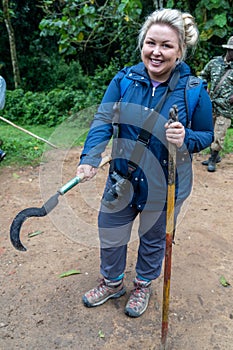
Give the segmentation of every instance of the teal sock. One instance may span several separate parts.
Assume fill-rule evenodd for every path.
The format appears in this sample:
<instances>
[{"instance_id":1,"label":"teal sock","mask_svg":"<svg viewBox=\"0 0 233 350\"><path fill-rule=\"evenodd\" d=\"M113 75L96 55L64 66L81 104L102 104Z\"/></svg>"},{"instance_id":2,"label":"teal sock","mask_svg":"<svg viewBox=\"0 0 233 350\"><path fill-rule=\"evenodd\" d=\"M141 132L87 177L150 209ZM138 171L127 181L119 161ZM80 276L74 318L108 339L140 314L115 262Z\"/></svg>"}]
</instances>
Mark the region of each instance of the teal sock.
<instances>
[{"instance_id":1,"label":"teal sock","mask_svg":"<svg viewBox=\"0 0 233 350\"><path fill-rule=\"evenodd\" d=\"M114 287L118 287L121 284L124 277L124 273L123 273L117 277L112 279L112 278L110 279L104 278L105 282L108 286Z\"/></svg>"},{"instance_id":2,"label":"teal sock","mask_svg":"<svg viewBox=\"0 0 233 350\"><path fill-rule=\"evenodd\" d=\"M149 283L147 282L151 282L151 280L143 277L141 275L137 274L136 279Z\"/></svg>"}]
</instances>

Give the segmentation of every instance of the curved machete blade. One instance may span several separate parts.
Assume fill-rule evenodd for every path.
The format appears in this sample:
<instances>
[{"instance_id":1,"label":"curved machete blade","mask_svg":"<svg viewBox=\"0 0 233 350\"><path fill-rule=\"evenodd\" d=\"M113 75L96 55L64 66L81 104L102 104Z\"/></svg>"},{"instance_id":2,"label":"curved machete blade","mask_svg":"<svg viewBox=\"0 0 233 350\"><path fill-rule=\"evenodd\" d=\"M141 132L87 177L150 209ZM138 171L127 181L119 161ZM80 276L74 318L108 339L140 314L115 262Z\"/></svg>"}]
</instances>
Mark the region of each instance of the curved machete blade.
<instances>
[{"instance_id":1,"label":"curved machete blade","mask_svg":"<svg viewBox=\"0 0 233 350\"><path fill-rule=\"evenodd\" d=\"M41 208L37 208L33 207L25 209L18 213L16 217L14 219L11 225L10 230L10 239L12 244L17 250L21 251L25 251L27 250L25 246L21 243L20 236L20 231L21 227L25 220L29 218L30 217L42 217L47 215L58 203L58 198L60 194L58 191L57 193L50 198Z\"/></svg>"},{"instance_id":2,"label":"curved machete blade","mask_svg":"<svg viewBox=\"0 0 233 350\"><path fill-rule=\"evenodd\" d=\"M54 195L40 208L31 207L23 210L17 214L12 223L10 229L10 239L13 246L18 250L23 251L27 250L23 245L20 240L20 230L22 225L27 218L32 217L41 217L47 215L58 203L58 199L59 195L64 195L68 191L79 183L84 177L84 173L83 172L69 181L59 189L55 195ZM106 164L111 161L111 157L105 156L98 167L102 167Z\"/></svg>"}]
</instances>

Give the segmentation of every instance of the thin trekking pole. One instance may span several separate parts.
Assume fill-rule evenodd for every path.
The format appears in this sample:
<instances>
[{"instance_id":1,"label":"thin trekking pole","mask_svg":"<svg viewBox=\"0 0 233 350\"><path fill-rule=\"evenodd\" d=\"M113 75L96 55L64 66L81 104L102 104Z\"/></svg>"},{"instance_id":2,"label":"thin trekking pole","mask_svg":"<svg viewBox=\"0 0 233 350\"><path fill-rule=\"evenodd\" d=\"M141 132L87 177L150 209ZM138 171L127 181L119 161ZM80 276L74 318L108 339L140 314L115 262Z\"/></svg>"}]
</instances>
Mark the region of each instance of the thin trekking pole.
<instances>
[{"instance_id":1,"label":"thin trekking pole","mask_svg":"<svg viewBox=\"0 0 233 350\"><path fill-rule=\"evenodd\" d=\"M171 277L172 255L172 247L173 239L175 228L174 216L175 212L175 191L176 169L176 145L169 142L168 145L168 178L167 201L167 206L166 229L166 249L165 254L164 273L163 296L162 326L161 346L161 350L165 350L166 346L168 330L169 299L170 295L170 281ZM178 120L178 110L176 105L173 105L169 112L169 123L171 123Z\"/></svg>"},{"instance_id":2,"label":"thin trekking pole","mask_svg":"<svg viewBox=\"0 0 233 350\"><path fill-rule=\"evenodd\" d=\"M51 143L47 140L34 134L31 132L17 125L1 116L0 115L0 120L1 120L20 130L33 137L48 144L54 148L58 148L57 146Z\"/></svg>"}]
</instances>

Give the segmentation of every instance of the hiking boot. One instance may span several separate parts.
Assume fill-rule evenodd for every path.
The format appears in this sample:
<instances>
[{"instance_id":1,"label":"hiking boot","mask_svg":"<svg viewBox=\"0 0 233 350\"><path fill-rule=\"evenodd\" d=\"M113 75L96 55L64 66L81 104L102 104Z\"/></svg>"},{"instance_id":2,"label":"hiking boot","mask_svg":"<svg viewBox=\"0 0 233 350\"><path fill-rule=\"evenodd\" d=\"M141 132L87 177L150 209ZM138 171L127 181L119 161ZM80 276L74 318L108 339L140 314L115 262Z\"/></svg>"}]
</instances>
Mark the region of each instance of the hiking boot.
<instances>
[{"instance_id":1,"label":"hiking boot","mask_svg":"<svg viewBox=\"0 0 233 350\"><path fill-rule=\"evenodd\" d=\"M209 161L207 170L210 172L215 172L216 170L216 165L218 154L220 152L216 151L212 151L212 153Z\"/></svg>"},{"instance_id":2,"label":"hiking boot","mask_svg":"<svg viewBox=\"0 0 233 350\"><path fill-rule=\"evenodd\" d=\"M202 165L208 166L211 159L211 157L208 158L210 159L203 161L202 160ZM220 163L221 161L221 157L218 155L216 159L216 163Z\"/></svg>"},{"instance_id":3,"label":"hiking boot","mask_svg":"<svg viewBox=\"0 0 233 350\"><path fill-rule=\"evenodd\" d=\"M135 277L134 284L134 288L131 292L131 294L125 308L125 314L131 317L138 317L142 315L146 310L148 305L151 293L151 289L150 284L151 286L151 281L148 282L140 280L136 278Z\"/></svg>"},{"instance_id":4,"label":"hiking boot","mask_svg":"<svg viewBox=\"0 0 233 350\"><path fill-rule=\"evenodd\" d=\"M86 292L82 299L85 306L88 307L93 307L101 305L107 301L109 299L114 298L118 298L125 294L126 290L123 283L123 280L122 280L115 282L108 280L103 278L98 286Z\"/></svg>"}]
</instances>

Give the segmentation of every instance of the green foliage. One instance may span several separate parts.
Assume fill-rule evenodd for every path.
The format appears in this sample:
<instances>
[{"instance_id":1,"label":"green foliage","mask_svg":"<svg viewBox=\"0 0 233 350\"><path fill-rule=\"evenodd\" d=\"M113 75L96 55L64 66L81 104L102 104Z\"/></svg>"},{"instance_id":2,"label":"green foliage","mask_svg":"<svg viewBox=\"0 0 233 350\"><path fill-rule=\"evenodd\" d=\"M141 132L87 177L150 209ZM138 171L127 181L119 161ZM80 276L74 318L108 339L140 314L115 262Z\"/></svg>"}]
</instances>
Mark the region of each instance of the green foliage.
<instances>
[{"instance_id":1,"label":"green foliage","mask_svg":"<svg viewBox=\"0 0 233 350\"><path fill-rule=\"evenodd\" d=\"M200 32L200 39L204 41L210 40L214 35L221 38L226 37L229 29L227 21L230 9L232 11L230 6L229 1L225 0L221 1L215 0L206 1L202 0L198 2L195 12L196 19L199 24Z\"/></svg>"},{"instance_id":2,"label":"green foliage","mask_svg":"<svg viewBox=\"0 0 233 350\"><path fill-rule=\"evenodd\" d=\"M194 72L200 71L209 58L223 53L221 46L232 35L233 21L233 11L232 0L200 0L196 1L184 0L165 0L161 1L143 0L108 0L64 0L60 1L42 0L38 3L33 0L11 0L9 4L12 23L15 34L17 53L22 84L21 88L25 91L50 91L56 88L72 87L76 89L81 89L79 82L83 84L80 73L80 67L85 75L93 75L97 67L106 67L112 59L116 60L120 67L136 63L140 58L139 53L136 49L138 31L146 16L157 8L164 7L178 8L184 11L189 11L196 19L200 33L200 42L194 56L190 63ZM8 34L1 16L2 3L0 1L0 62L1 74L6 78L8 89L14 89L14 84ZM70 72L72 63L74 72ZM77 74L78 79L74 80Z\"/></svg>"},{"instance_id":3,"label":"green foliage","mask_svg":"<svg viewBox=\"0 0 233 350\"><path fill-rule=\"evenodd\" d=\"M39 29L39 23L43 16L43 12L40 6L33 0L11 0L9 3L9 10L11 18L11 23L14 30L15 41L20 72L23 84L27 79L26 84L30 84L35 79L41 65L41 54L48 46L51 54L53 49L55 49L55 44L51 41L47 46L45 41L40 40ZM8 89L13 89L14 85L12 67L11 56L8 33L4 22L0 20L0 54L2 66L1 73L7 80ZM2 0L0 3L0 10L2 7ZM43 75L43 67L40 71ZM25 89L24 85L20 86ZM11 36L10 40L14 40Z\"/></svg>"},{"instance_id":4,"label":"green foliage","mask_svg":"<svg viewBox=\"0 0 233 350\"><path fill-rule=\"evenodd\" d=\"M34 56L33 59L30 57L25 58L22 68L21 72L23 72L22 84L21 88L22 88L26 91L49 91L55 88L62 88L66 87L77 88L81 88L85 83L85 79L83 71L79 61L73 60L69 62L65 62L63 58L56 53L49 56L41 50L38 56Z\"/></svg>"},{"instance_id":5,"label":"green foliage","mask_svg":"<svg viewBox=\"0 0 233 350\"><path fill-rule=\"evenodd\" d=\"M194 73L197 74L202 70L204 66L209 60L215 56L219 55L223 55L226 51L222 48L222 44L226 43L228 39L232 34L232 22L233 10L231 2L226 0L222 1L216 0L204 1L206 0L199 0L193 12L195 18L197 23L200 34L200 38L198 46L193 57L189 60L187 62L191 67Z\"/></svg>"},{"instance_id":6,"label":"green foliage","mask_svg":"<svg viewBox=\"0 0 233 350\"><path fill-rule=\"evenodd\" d=\"M56 74L61 77L57 81L57 88L47 92L37 92L25 91L21 89L17 89L12 91L7 91L5 107L1 114L10 120L21 125L46 125L50 127L60 124L69 117L77 114L82 110L92 106L94 107L89 113L80 114L80 125L87 126L92 119L96 106L100 103L104 93L110 81L119 69L119 65L113 61L104 69L98 67L95 72L94 76L86 76L82 75L82 71L78 63L74 63L70 65L71 69L68 72L66 65L64 71L62 70Z\"/></svg>"},{"instance_id":7,"label":"green foliage","mask_svg":"<svg viewBox=\"0 0 233 350\"><path fill-rule=\"evenodd\" d=\"M87 98L87 106L91 106L94 102L94 104L98 104L101 100L102 97L110 82L110 81L120 68L121 68L117 60L112 60L108 66L107 66L103 69L102 67L98 66L96 70L94 76L87 80L88 97Z\"/></svg>"},{"instance_id":8,"label":"green foliage","mask_svg":"<svg viewBox=\"0 0 233 350\"><path fill-rule=\"evenodd\" d=\"M117 39L124 28L131 25L134 27L141 13L142 7L140 0L133 0L111 1L107 2L102 5L98 5L94 0L86 1L84 5L83 0L64 0L59 13L54 13L53 8L54 4L50 1L44 1L44 9L47 14L47 16L41 20L39 27L41 31L41 36L51 36L58 35L59 52L66 55L73 55L81 44L84 48L89 44L93 46L96 40L106 46Z\"/></svg>"},{"instance_id":9,"label":"green foliage","mask_svg":"<svg viewBox=\"0 0 233 350\"><path fill-rule=\"evenodd\" d=\"M71 109L74 105L74 101L77 97L76 96L76 91L71 88L59 89L52 89L49 93L41 92L33 93L29 91L25 93L21 90L8 91L6 99L6 103L5 108L3 114L11 120L15 122L20 122L20 124L34 125L39 124L45 124L49 127L54 126L62 122L69 114ZM85 97L83 92L82 97L83 101Z\"/></svg>"},{"instance_id":10,"label":"green foliage","mask_svg":"<svg viewBox=\"0 0 233 350\"><path fill-rule=\"evenodd\" d=\"M58 42L59 52L66 58L70 56L78 58L84 69L90 71L92 74L96 67L96 63L102 61L103 66L108 63L114 51L114 56L121 60L127 56L127 62L136 46L136 38L139 27L139 21L142 10L142 5L140 0L127 0L102 2L103 6L92 0L84 2L81 0L64 0L58 12L54 12L54 8L55 4L50 1L44 1L44 8L46 15L40 22L41 37L58 37ZM85 58L83 62L82 57L88 57L88 65Z\"/></svg>"}]
</instances>

